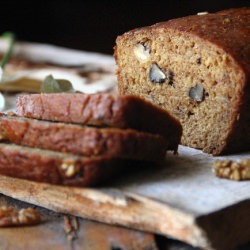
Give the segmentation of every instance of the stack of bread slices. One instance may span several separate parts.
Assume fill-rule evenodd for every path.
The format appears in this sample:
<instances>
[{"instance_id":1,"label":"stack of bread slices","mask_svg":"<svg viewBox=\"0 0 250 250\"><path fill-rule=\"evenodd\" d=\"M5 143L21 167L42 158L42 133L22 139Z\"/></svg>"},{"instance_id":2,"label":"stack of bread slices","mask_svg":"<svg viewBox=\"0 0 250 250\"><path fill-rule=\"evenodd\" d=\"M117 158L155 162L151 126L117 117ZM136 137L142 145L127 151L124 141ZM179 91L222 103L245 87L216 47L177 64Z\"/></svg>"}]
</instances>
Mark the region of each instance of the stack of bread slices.
<instances>
[{"instance_id":1,"label":"stack of bread slices","mask_svg":"<svg viewBox=\"0 0 250 250\"><path fill-rule=\"evenodd\" d=\"M166 150L172 150L176 152L181 138L182 130L180 123L165 111L137 97L129 96L122 96L104 93L90 95L74 93L58 93L54 94L30 94L18 96L15 113L0 114L0 174L9 176L54 184L76 186L87 186L96 184L118 173L133 161L140 161L159 162L165 159Z\"/></svg>"}]
</instances>

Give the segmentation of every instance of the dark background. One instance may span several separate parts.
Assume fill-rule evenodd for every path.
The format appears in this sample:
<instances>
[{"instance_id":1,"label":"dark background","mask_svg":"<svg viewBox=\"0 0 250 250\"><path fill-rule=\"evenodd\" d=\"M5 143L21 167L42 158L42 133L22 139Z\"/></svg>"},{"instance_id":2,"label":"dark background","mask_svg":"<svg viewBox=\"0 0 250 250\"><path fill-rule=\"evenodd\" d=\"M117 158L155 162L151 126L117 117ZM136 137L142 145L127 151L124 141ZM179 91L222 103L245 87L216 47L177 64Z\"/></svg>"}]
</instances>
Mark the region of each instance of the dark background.
<instances>
[{"instance_id":1,"label":"dark background","mask_svg":"<svg viewBox=\"0 0 250 250\"><path fill-rule=\"evenodd\" d=\"M38 42L47 43L84 50L101 52L111 54L113 53L113 47L117 36L133 28L150 25L154 23L167 20L173 18L205 11L212 12L228 8L250 6L250 0L212 0L208 1L200 0L148 1L100 1L53 0L49 1L38 1L28 2L20 1L18 3L11 1L1 2L0 13L0 32L13 31L17 36L19 40L33 41Z\"/></svg>"}]
</instances>

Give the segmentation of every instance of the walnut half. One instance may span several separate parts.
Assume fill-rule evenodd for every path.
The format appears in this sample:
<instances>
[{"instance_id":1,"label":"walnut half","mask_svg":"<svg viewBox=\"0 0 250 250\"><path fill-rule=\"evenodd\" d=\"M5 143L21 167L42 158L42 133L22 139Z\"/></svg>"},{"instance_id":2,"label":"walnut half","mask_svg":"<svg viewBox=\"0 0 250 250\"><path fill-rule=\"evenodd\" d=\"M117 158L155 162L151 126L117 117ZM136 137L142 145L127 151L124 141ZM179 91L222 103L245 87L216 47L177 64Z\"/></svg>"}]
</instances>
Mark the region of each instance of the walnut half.
<instances>
[{"instance_id":1,"label":"walnut half","mask_svg":"<svg viewBox=\"0 0 250 250\"><path fill-rule=\"evenodd\" d=\"M37 224L40 223L41 220L40 215L34 208L30 208L22 209L19 211L11 207L6 206L2 206L1 208L0 206L0 227L16 226L31 225Z\"/></svg>"},{"instance_id":2,"label":"walnut half","mask_svg":"<svg viewBox=\"0 0 250 250\"><path fill-rule=\"evenodd\" d=\"M223 160L215 161L212 165L212 167L214 171L216 176L223 178L225 178L238 181L241 180L250 180L250 160L248 157L247 159L243 159L239 161L227 160Z\"/></svg>"}]
</instances>

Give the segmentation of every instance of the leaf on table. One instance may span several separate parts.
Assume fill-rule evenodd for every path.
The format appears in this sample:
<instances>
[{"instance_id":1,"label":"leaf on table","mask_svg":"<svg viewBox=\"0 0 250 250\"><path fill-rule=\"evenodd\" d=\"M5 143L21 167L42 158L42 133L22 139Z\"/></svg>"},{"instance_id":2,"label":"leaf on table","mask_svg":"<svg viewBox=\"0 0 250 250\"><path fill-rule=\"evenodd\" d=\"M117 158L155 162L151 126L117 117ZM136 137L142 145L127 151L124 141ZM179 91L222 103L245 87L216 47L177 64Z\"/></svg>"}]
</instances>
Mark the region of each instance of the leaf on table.
<instances>
[{"instance_id":1,"label":"leaf on table","mask_svg":"<svg viewBox=\"0 0 250 250\"><path fill-rule=\"evenodd\" d=\"M42 83L41 88L41 92L44 93L54 93L67 92L71 92L69 93L75 92L73 87L70 81L69 81L65 79L55 79L52 75L48 75Z\"/></svg>"}]
</instances>

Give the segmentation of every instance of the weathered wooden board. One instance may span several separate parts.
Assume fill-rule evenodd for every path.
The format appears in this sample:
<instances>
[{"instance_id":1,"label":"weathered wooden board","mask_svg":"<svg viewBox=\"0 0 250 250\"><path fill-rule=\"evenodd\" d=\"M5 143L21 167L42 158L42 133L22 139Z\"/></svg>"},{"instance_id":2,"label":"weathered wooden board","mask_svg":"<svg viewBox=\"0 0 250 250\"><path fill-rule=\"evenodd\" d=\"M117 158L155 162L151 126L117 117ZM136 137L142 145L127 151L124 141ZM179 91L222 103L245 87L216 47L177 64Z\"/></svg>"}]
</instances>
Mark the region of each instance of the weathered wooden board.
<instances>
[{"instance_id":1,"label":"weathered wooden board","mask_svg":"<svg viewBox=\"0 0 250 250\"><path fill-rule=\"evenodd\" d=\"M41 216L41 221L38 225L0 228L0 250L27 250L31 249L38 250L106 250L140 250L144 249L153 250L159 249L157 248L154 235L116 226L112 226L91 221L64 214L59 214L40 207L35 208ZM28 207L34 206L23 202L20 202L0 194L0 206L11 206L18 210Z\"/></svg>"},{"instance_id":2,"label":"weathered wooden board","mask_svg":"<svg viewBox=\"0 0 250 250\"><path fill-rule=\"evenodd\" d=\"M249 215L250 203L250 182L236 182L220 179L214 176L209 165L216 159L197 150L181 147L178 156L169 156L166 162L166 166L157 169L149 167L138 169L114 181L110 181L107 186L95 188L71 188L38 183L0 176L0 192L5 195L60 212L108 223L122 225L133 228L165 235L181 240L190 244L208 249L227 249L246 242L250 239L250 219ZM239 157L250 157L249 153Z\"/></svg>"}]
</instances>

